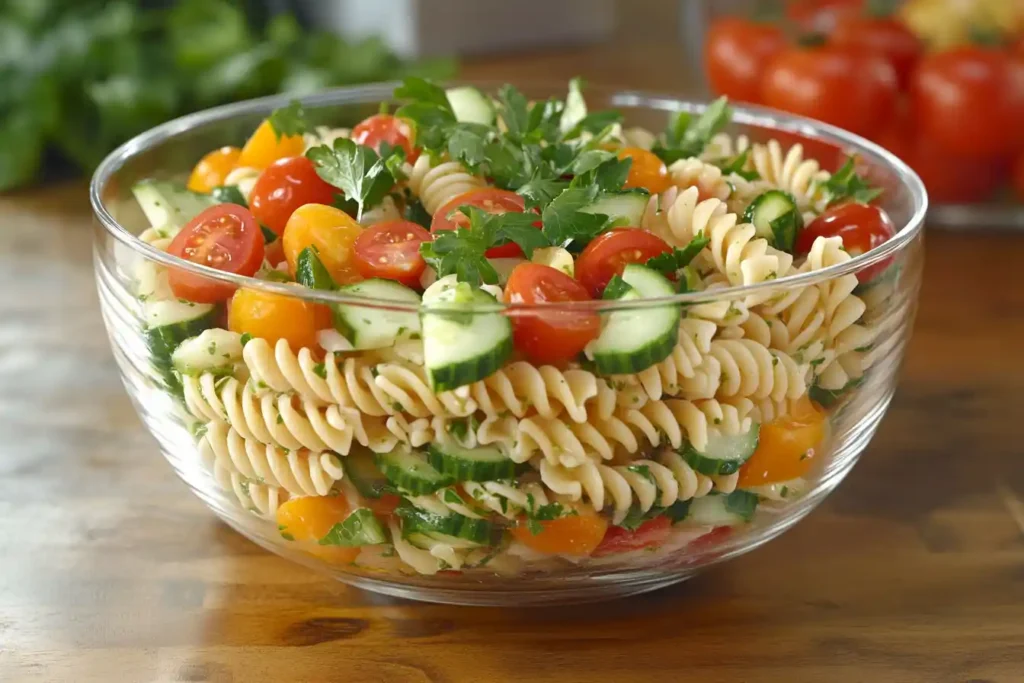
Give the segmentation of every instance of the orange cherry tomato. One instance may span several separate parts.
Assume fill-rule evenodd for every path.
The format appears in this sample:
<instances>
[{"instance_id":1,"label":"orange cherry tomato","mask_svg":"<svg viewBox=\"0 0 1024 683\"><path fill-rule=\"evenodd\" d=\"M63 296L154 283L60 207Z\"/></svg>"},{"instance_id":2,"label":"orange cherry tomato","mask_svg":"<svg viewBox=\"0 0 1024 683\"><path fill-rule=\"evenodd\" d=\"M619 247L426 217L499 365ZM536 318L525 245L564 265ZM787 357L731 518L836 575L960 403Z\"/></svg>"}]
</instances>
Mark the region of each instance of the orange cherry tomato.
<instances>
[{"instance_id":1,"label":"orange cherry tomato","mask_svg":"<svg viewBox=\"0 0 1024 683\"><path fill-rule=\"evenodd\" d=\"M317 331L331 327L331 314L327 307L297 298L253 289L242 288L235 293L230 302L228 313L228 328L233 331L264 339L273 346L280 339L287 340L292 350L297 352L300 348L318 348Z\"/></svg>"},{"instance_id":2,"label":"orange cherry tomato","mask_svg":"<svg viewBox=\"0 0 1024 683\"><path fill-rule=\"evenodd\" d=\"M516 540L531 549L542 553L581 556L588 556L599 546L608 528L607 520L595 512L582 512L578 514L558 518L554 520L538 522L543 529L535 535L524 521L511 529L511 533Z\"/></svg>"},{"instance_id":3,"label":"orange cherry tomato","mask_svg":"<svg viewBox=\"0 0 1024 683\"><path fill-rule=\"evenodd\" d=\"M339 191L324 181L317 175L313 163L305 157L299 156L279 160L262 172L250 192L249 202L253 215L265 226L281 236L292 214L301 206L312 203L329 205Z\"/></svg>"},{"instance_id":4,"label":"orange cherry tomato","mask_svg":"<svg viewBox=\"0 0 1024 683\"><path fill-rule=\"evenodd\" d=\"M844 249L852 256L858 256L882 244L892 238L895 233L894 225L886 212L875 206L851 202L830 208L799 232L795 248L796 254L805 254L810 251L817 237L832 237L839 236L843 241ZM887 259L857 273L858 280L863 283L868 282L891 265L892 259Z\"/></svg>"},{"instance_id":5,"label":"orange cherry tomato","mask_svg":"<svg viewBox=\"0 0 1024 683\"><path fill-rule=\"evenodd\" d=\"M514 345L535 362L542 364L557 364L574 359L600 332L600 316L595 312L579 312L563 310L538 312L518 312L512 318ZM514 268L504 289L509 303L529 304L587 301L591 298L586 289L571 277L549 266L531 263L522 263Z\"/></svg>"},{"instance_id":6,"label":"orange cherry tomato","mask_svg":"<svg viewBox=\"0 0 1024 683\"><path fill-rule=\"evenodd\" d=\"M419 278L427 265L419 252L420 244L433 240L433 235L417 224L406 220L396 220L376 224L362 231L354 243L355 263L360 274L367 278L384 278L398 281L410 287L420 288Z\"/></svg>"},{"instance_id":7,"label":"orange cherry tomato","mask_svg":"<svg viewBox=\"0 0 1024 683\"><path fill-rule=\"evenodd\" d=\"M169 253L189 261L214 268L225 272L248 276L255 274L263 262L264 252L263 237L257 224L251 213L243 207L235 204L221 204L206 209L189 221L175 237L167 249ZM196 303L216 303L230 297L236 288L232 285L219 282L172 267L168 275L169 283L175 296Z\"/></svg>"},{"instance_id":8,"label":"orange cherry tomato","mask_svg":"<svg viewBox=\"0 0 1024 683\"><path fill-rule=\"evenodd\" d=\"M787 42L783 31L776 25L751 21L736 17L724 17L713 22L706 33L705 62L710 83L715 93L727 96L733 100L758 104L761 99L761 83L764 71L771 59L786 48Z\"/></svg>"},{"instance_id":9,"label":"orange cherry tomato","mask_svg":"<svg viewBox=\"0 0 1024 683\"><path fill-rule=\"evenodd\" d=\"M342 522L352 511L344 496L316 496L291 498L279 507L277 513L277 522L282 535L286 534L296 541L316 543L326 537L335 524ZM361 549L355 547L328 546L317 546L309 551L322 559L339 563L348 563L353 562Z\"/></svg>"},{"instance_id":10,"label":"orange cherry tomato","mask_svg":"<svg viewBox=\"0 0 1024 683\"><path fill-rule=\"evenodd\" d=\"M894 115L898 91L896 72L892 65L882 56L847 47L827 45L814 48L791 48L776 57L764 73L762 96L763 102L768 106L826 122L862 135L871 136L879 131Z\"/></svg>"},{"instance_id":11,"label":"orange cherry tomato","mask_svg":"<svg viewBox=\"0 0 1024 683\"><path fill-rule=\"evenodd\" d=\"M435 213L431 225L430 232L435 234L440 231L449 230L468 226L468 217L457 209L462 206L473 206L492 214L502 214L510 212L525 212L525 201L523 197L513 192L495 188L484 188L470 191L451 199ZM488 258L506 258L522 256L521 248L513 242L488 249L485 254ZM535 225L541 227L540 220Z\"/></svg>"},{"instance_id":12,"label":"orange cherry tomato","mask_svg":"<svg viewBox=\"0 0 1024 683\"><path fill-rule=\"evenodd\" d=\"M666 191L672 184L666 165L657 155L645 149L633 147L624 147L618 153L618 158L623 159L630 158L632 162L624 188L641 188L646 189L654 195Z\"/></svg>"},{"instance_id":13,"label":"orange cherry tomato","mask_svg":"<svg viewBox=\"0 0 1024 683\"><path fill-rule=\"evenodd\" d=\"M578 259L575 266L576 278L589 292L593 298L600 298L609 281L616 275L620 275L627 264L644 263L654 256L672 251L671 247L662 239L645 230L633 228L618 228L598 236L588 244Z\"/></svg>"},{"instance_id":14,"label":"orange cherry tomato","mask_svg":"<svg viewBox=\"0 0 1024 683\"><path fill-rule=\"evenodd\" d=\"M282 239L284 251L291 273L295 275L298 257L303 249L312 246L317 249L317 255L337 284L350 284L362 280L355 257L354 245L364 230L353 218L343 211L334 207L321 204L307 204L297 209L288 220Z\"/></svg>"},{"instance_id":15,"label":"orange cherry tomato","mask_svg":"<svg viewBox=\"0 0 1024 683\"><path fill-rule=\"evenodd\" d=\"M380 153L381 143L387 143L391 148L403 147L408 162L413 163L419 156L419 150L414 148L412 142L412 129L406 122L392 115L380 113L366 119L353 128L351 136L352 140L358 144L368 146Z\"/></svg>"},{"instance_id":16,"label":"orange cherry tomato","mask_svg":"<svg viewBox=\"0 0 1024 683\"><path fill-rule=\"evenodd\" d=\"M737 486L743 488L786 481L805 476L813 463L816 448L820 446L825 435L825 414L805 396L794 403L790 413L760 427L758 446L751 458L740 468Z\"/></svg>"},{"instance_id":17,"label":"orange cherry tomato","mask_svg":"<svg viewBox=\"0 0 1024 683\"><path fill-rule=\"evenodd\" d=\"M244 145L238 160L238 166L264 169L280 159L302 155L305 147L305 141L301 135L291 136L283 136L279 138L268 120L264 120Z\"/></svg>"},{"instance_id":18,"label":"orange cherry tomato","mask_svg":"<svg viewBox=\"0 0 1024 683\"><path fill-rule=\"evenodd\" d=\"M226 146L208 153L202 158L193 169L187 184L188 189L194 192L208 193L216 187L222 186L229 173L237 166L241 153L241 149L231 146Z\"/></svg>"},{"instance_id":19,"label":"orange cherry tomato","mask_svg":"<svg viewBox=\"0 0 1024 683\"><path fill-rule=\"evenodd\" d=\"M923 45L914 33L903 23L896 18L853 15L841 17L835 30L830 37L830 43L841 46L864 50L884 56L894 66L901 89L908 84L912 70L923 51Z\"/></svg>"},{"instance_id":20,"label":"orange cherry tomato","mask_svg":"<svg viewBox=\"0 0 1024 683\"><path fill-rule=\"evenodd\" d=\"M593 557L598 557L648 548L655 548L663 544L668 538L671 532L672 521L667 517L662 516L646 521L633 531L617 526L611 526L608 530L600 544L593 552Z\"/></svg>"}]
</instances>

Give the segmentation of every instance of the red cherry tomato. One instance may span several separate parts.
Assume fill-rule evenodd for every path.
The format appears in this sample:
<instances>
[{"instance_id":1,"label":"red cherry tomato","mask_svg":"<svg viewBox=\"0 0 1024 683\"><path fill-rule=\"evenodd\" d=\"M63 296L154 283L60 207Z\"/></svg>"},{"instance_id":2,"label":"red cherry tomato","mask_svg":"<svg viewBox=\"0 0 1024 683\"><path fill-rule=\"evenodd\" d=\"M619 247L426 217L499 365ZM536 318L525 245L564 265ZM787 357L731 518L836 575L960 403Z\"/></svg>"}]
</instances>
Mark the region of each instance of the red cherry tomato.
<instances>
[{"instance_id":1,"label":"red cherry tomato","mask_svg":"<svg viewBox=\"0 0 1024 683\"><path fill-rule=\"evenodd\" d=\"M830 44L865 50L886 57L894 68L901 88L908 84L913 67L922 54L922 45L915 34L904 24L895 18L883 17L857 16L842 16L830 38Z\"/></svg>"},{"instance_id":2,"label":"red cherry tomato","mask_svg":"<svg viewBox=\"0 0 1024 683\"><path fill-rule=\"evenodd\" d=\"M960 157L944 150L918 133L910 137L905 152L908 156L899 155L918 173L925 185L932 203L971 203L984 201L992 196L1005 177L1006 167L999 161Z\"/></svg>"},{"instance_id":3,"label":"red cherry tomato","mask_svg":"<svg viewBox=\"0 0 1024 683\"><path fill-rule=\"evenodd\" d=\"M846 17L859 15L863 9L864 0L791 0L787 4L786 13L789 20L793 22L805 33L831 33L837 24Z\"/></svg>"},{"instance_id":4,"label":"red cherry tomato","mask_svg":"<svg viewBox=\"0 0 1024 683\"><path fill-rule=\"evenodd\" d=\"M541 364L558 364L575 358L600 332L600 318L596 312L550 310L535 312L523 311L512 316L514 345L535 362ZM577 281L560 271L548 266L523 262L513 270L506 284L505 293L509 303L533 304L586 301L590 299L587 290Z\"/></svg>"},{"instance_id":5,"label":"red cherry tomato","mask_svg":"<svg viewBox=\"0 0 1024 683\"><path fill-rule=\"evenodd\" d=\"M493 214L501 214L511 212L525 212L525 201L523 197L513 192L494 188L484 188L467 192L454 198L437 210L433 218L430 231L435 234L440 231L451 230L468 225L468 218L461 212L456 211L459 207L467 205L476 207ZM490 258L505 258L523 256L518 244L510 243L488 249L485 255ZM540 228L539 220L535 225Z\"/></svg>"},{"instance_id":6,"label":"red cherry tomato","mask_svg":"<svg viewBox=\"0 0 1024 683\"><path fill-rule=\"evenodd\" d=\"M612 277L621 274L626 265L633 263L644 263L651 258L663 253L671 252L671 248L664 240L645 230L633 228L618 228L603 234L591 241L580 255L575 266L576 278L594 298L599 298Z\"/></svg>"},{"instance_id":7,"label":"red cherry tomato","mask_svg":"<svg viewBox=\"0 0 1024 683\"><path fill-rule=\"evenodd\" d=\"M766 70L763 81L762 100L768 106L823 121L869 137L880 129L893 116L898 92L896 73L892 65L883 57L856 49L827 45L814 48L793 48L780 54Z\"/></svg>"},{"instance_id":8,"label":"red cherry tomato","mask_svg":"<svg viewBox=\"0 0 1024 683\"><path fill-rule=\"evenodd\" d=\"M314 203L331 205L335 195L341 192L322 180L317 174L311 161L305 157L300 156L282 159L273 163L259 176L250 193L249 202L253 214L259 222L280 236L293 212L302 205Z\"/></svg>"},{"instance_id":9,"label":"red cherry tomato","mask_svg":"<svg viewBox=\"0 0 1024 683\"><path fill-rule=\"evenodd\" d=\"M597 557L647 548L654 548L663 544L670 535L672 523L667 517L661 516L643 523L636 529L631 531L621 527L613 526L608 529L601 543L594 551L592 556Z\"/></svg>"},{"instance_id":10,"label":"red cherry tomato","mask_svg":"<svg viewBox=\"0 0 1024 683\"><path fill-rule=\"evenodd\" d=\"M186 224L169 245L168 252L183 259L230 273L248 276L255 274L262 264L264 256L264 242L259 226L251 213L243 207L235 204L221 204L206 209ZM169 285L176 296L194 303L217 303L230 297L236 288L232 285L218 282L173 267L169 272Z\"/></svg>"},{"instance_id":11,"label":"red cherry tomato","mask_svg":"<svg viewBox=\"0 0 1024 683\"><path fill-rule=\"evenodd\" d=\"M1024 65L1024 59L996 49L973 46L966 46L928 56L921 61L914 75L911 88L917 125L926 138L958 156L980 159L1008 158L1024 147Z\"/></svg>"},{"instance_id":12,"label":"red cherry tomato","mask_svg":"<svg viewBox=\"0 0 1024 683\"><path fill-rule=\"evenodd\" d=\"M796 245L796 252L801 255L809 252L816 238L820 236L827 237L838 236L842 238L845 250L852 256L858 256L888 241L896 232L889 216L881 209L875 206L857 203L848 203L830 208L807 226L799 233ZM886 269L891 262L890 258L857 273L859 282L867 282Z\"/></svg>"},{"instance_id":13,"label":"red cherry tomato","mask_svg":"<svg viewBox=\"0 0 1024 683\"><path fill-rule=\"evenodd\" d=\"M432 235L419 225L405 220L394 220L373 225L360 233L354 244L354 255L357 269L362 276L368 278L382 278L396 280L410 287L418 288L420 276L425 268L425 262L419 251L420 244L432 240Z\"/></svg>"},{"instance_id":14,"label":"red cherry tomato","mask_svg":"<svg viewBox=\"0 0 1024 683\"><path fill-rule=\"evenodd\" d=\"M708 30L705 49L705 60L708 78L713 89L717 94L725 95L734 100L755 103L761 103L761 83L764 71L770 61L786 48L786 39L781 29L775 25L755 22L735 17L725 17L715 21Z\"/></svg>"},{"instance_id":15,"label":"red cherry tomato","mask_svg":"<svg viewBox=\"0 0 1024 683\"><path fill-rule=\"evenodd\" d=\"M406 158L410 163L415 161L420 152L412 146L412 130L408 124L392 115L386 114L378 114L368 118L353 128L351 137L354 142L370 147L379 153L381 142L386 143L393 148L401 147L405 150Z\"/></svg>"}]
</instances>

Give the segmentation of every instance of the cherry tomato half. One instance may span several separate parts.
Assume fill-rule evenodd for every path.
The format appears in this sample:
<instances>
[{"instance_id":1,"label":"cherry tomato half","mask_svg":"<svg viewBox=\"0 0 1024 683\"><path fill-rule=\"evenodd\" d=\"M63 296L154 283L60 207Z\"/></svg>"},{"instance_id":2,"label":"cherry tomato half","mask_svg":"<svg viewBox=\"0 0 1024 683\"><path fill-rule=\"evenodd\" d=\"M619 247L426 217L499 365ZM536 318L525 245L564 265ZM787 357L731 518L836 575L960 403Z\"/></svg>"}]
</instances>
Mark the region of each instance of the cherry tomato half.
<instances>
[{"instance_id":1,"label":"cherry tomato half","mask_svg":"<svg viewBox=\"0 0 1024 683\"><path fill-rule=\"evenodd\" d=\"M349 284L360 281L362 277L359 272L354 250L355 242L365 230L349 215L336 207L312 203L301 206L294 211L288 221L282 239L283 249L291 274L296 275L299 255L306 247L315 247L320 260L337 284Z\"/></svg>"},{"instance_id":2,"label":"cherry tomato half","mask_svg":"<svg viewBox=\"0 0 1024 683\"><path fill-rule=\"evenodd\" d=\"M902 22L892 17L846 16L840 19L835 30L830 37L831 44L868 51L885 57L895 69L901 89L908 84L914 65L922 54L923 46L915 34Z\"/></svg>"},{"instance_id":3,"label":"cherry tomato half","mask_svg":"<svg viewBox=\"0 0 1024 683\"><path fill-rule=\"evenodd\" d=\"M314 545L320 540L327 536L334 525L344 520L350 513L351 507L342 495L331 496L304 496L289 499L279 507L276 514L278 526L281 533L298 542L309 542L310 553L320 558L334 563L345 564L353 561L361 550L357 547L325 546Z\"/></svg>"},{"instance_id":4,"label":"cherry tomato half","mask_svg":"<svg viewBox=\"0 0 1024 683\"><path fill-rule=\"evenodd\" d=\"M561 517L554 520L539 522L542 531L534 534L528 525L521 523L510 530L516 540L531 549L542 553L581 556L588 556L597 548L603 539L608 527L607 519L594 512L586 512L580 511L579 514Z\"/></svg>"},{"instance_id":5,"label":"cherry tomato half","mask_svg":"<svg viewBox=\"0 0 1024 683\"><path fill-rule=\"evenodd\" d=\"M632 160L628 176L624 185L624 189L644 188L654 195L665 191L671 186L672 182L665 163L651 151L635 147L625 147L618 152L618 158L623 159L628 158Z\"/></svg>"},{"instance_id":6,"label":"cherry tomato half","mask_svg":"<svg viewBox=\"0 0 1024 683\"><path fill-rule=\"evenodd\" d=\"M537 363L558 364L575 358L600 332L600 316L595 312L582 312L563 310L552 310L539 312L522 311L512 317L514 345ZM578 282L564 273L548 266L531 263L522 263L513 270L506 284L505 291L509 303L533 304L584 301L591 300L587 290Z\"/></svg>"},{"instance_id":7,"label":"cherry tomato half","mask_svg":"<svg viewBox=\"0 0 1024 683\"><path fill-rule=\"evenodd\" d=\"M353 128L351 137L354 142L370 147L379 153L382 141L393 148L400 147L404 149L407 161L414 162L419 155L419 150L414 148L412 142L412 130L408 124L392 115L382 113L369 117Z\"/></svg>"},{"instance_id":8,"label":"cherry tomato half","mask_svg":"<svg viewBox=\"0 0 1024 683\"><path fill-rule=\"evenodd\" d=\"M248 276L255 274L262 264L264 256L264 243L261 231L252 214L244 207L234 204L219 204L203 211L186 224L169 245L168 252L183 259L230 273ZM216 303L230 297L236 288L229 284L217 282L200 275L196 275L173 267L168 274L170 287L176 296L194 303Z\"/></svg>"},{"instance_id":9,"label":"cherry tomato half","mask_svg":"<svg viewBox=\"0 0 1024 683\"><path fill-rule=\"evenodd\" d=\"M430 230L434 234L440 231L451 230L468 225L468 219L458 208L465 205L474 206L492 214L501 214L511 212L525 212L525 201L523 197L513 192L495 188L484 188L470 191L451 199L434 214ZM510 243L488 249L485 255L490 258L508 258L522 256L522 252L517 244ZM539 221L535 224L539 229L541 225Z\"/></svg>"},{"instance_id":10,"label":"cherry tomato half","mask_svg":"<svg viewBox=\"0 0 1024 683\"><path fill-rule=\"evenodd\" d=\"M755 103L761 103L761 84L764 71L772 59L786 48L786 39L780 27L771 24L754 22L736 17L724 17L711 24L706 37L705 60L708 77L714 92L734 100Z\"/></svg>"},{"instance_id":11,"label":"cherry tomato half","mask_svg":"<svg viewBox=\"0 0 1024 683\"><path fill-rule=\"evenodd\" d=\"M743 488L787 481L805 476L813 463L815 449L819 447L825 435L825 414L805 396L794 403L790 413L760 427L758 446L751 458L740 468L737 486Z\"/></svg>"},{"instance_id":12,"label":"cherry tomato half","mask_svg":"<svg viewBox=\"0 0 1024 683\"><path fill-rule=\"evenodd\" d=\"M591 241L578 258L575 268L576 278L589 292L593 298L599 298L612 277L621 274L626 265L633 263L644 263L651 258L663 253L671 252L671 248L664 240L645 230L633 228L618 228L603 234Z\"/></svg>"},{"instance_id":13,"label":"cherry tomato half","mask_svg":"<svg viewBox=\"0 0 1024 683\"><path fill-rule=\"evenodd\" d=\"M888 241L895 233L894 225L886 212L876 206L857 203L847 203L830 208L819 216L799 233L796 245L796 253L803 254L809 252L816 238L838 236L842 238L845 250L852 256L858 256ZM886 269L892 263L890 258L857 272L858 280L863 283L871 280Z\"/></svg>"},{"instance_id":14,"label":"cherry tomato half","mask_svg":"<svg viewBox=\"0 0 1024 683\"><path fill-rule=\"evenodd\" d=\"M273 346L281 339L287 340L291 349L296 352L302 348L318 348L317 333L321 330L331 327L331 312L326 306L305 301L300 298L241 287L233 296L228 307L228 330L263 339Z\"/></svg>"},{"instance_id":15,"label":"cherry tomato half","mask_svg":"<svg viewBox=\"0 0 1024 683\"><path fill-rule=\"evenodd\" d=\"M222 186L229 173L237 166L241 152L239 148L226 146L207 153L194 167L187 184L188 189L194 192L207 193L216 187Z\"/></svg>"},{"instance_id":16,"label":"cherry tomato half","mask_svg":"<svg viewBox=\"0 0 1024 683\"><path fill-rule=\"evenodd\" d=\"M276 161L285 158L301 155L305 146L305 141L301 135L285 136L278 136L273 127L268 120L264 120L248 140L242 149L238 162L238 166L262 169L266 168Z\"/></svg>"},{"instance_id":17,"label":"cherry tomato half","mask_svg":"<svg viewBox=\"0 0 1024 683\"><path fill-rule=\"evenodd\" d=\"M827 45L814 48L792 48L779 55L765 71L762 95L763 103L775 108L816 119L868 136L878 131L893 115L898 91L896 71L884 57L855 49Z\"/></svg>"},{"instance_id":18,"label":"cherry tomato half","mask_svg":"<svg viewBox=\"0 0 1024 683\"><path fill-rule=\"evenodd\" d=\"M594 550L592 556L597 557L649 548L654 548L663 544L668 538L671 532L672 521L667 517L662 516L646 521L633 531L621 527L615 526L610 527L599 546Z\"/></svg>"},{"instance_id":19,"label":"cherry tomato half","mask_svg":"<svg viewBox=\"0 0 1024 683\"><path fill-rule=\"evenodd\" d=\"M432 234L414 222L403 220L395 220L376 224L366 229L359 235L354 244L354 253L356 266L360 274L367 278L382 278L396 280L410 287L420 288L419 279L425 268L426 264L419 251L420 244L433 240Z\"/></svg>"},{"instance_id":20,"label":"cherry tomato half","mask_svg":"<svg viewBox=\"0 0 1024 683\"><path fill-rule=\"evenodd\" d=\"M286 225L293 212L303 205L313 203L330 205L338 190L321 179L317 174L312 162L303 155L279 160L272 164L259 176L250 193L249 202L253 214L259 222L279 235L283 234Z\"/></svg>"},{"instance_id":21,"label":"cherry tomato half","mask_svg":"<svg viewBox=\"0 0 1024 683\"><path fill-rule=\"evenodd\" d=\"M989 159L1012 156L1024 147L1024 65L1024 59L996 49L973 46L966 46L928 56L921 61L915 73L911 89L917 122L924 136L948 151L966 158Z\"/></svg>"}]
</instances>

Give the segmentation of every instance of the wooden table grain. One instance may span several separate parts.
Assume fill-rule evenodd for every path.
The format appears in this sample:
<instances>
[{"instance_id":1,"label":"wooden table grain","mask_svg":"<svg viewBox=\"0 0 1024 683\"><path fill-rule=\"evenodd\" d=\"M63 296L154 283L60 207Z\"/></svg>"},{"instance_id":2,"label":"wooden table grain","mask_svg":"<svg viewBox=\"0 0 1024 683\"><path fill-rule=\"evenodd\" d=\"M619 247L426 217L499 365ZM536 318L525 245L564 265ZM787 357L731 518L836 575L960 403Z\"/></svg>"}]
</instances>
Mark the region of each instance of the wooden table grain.
<instances>
[{"instance_id":1,"label":"wooden table grain","mask_svg":"<svg viewBox=\"0 0 1024 683\"><path fill-rule=\"evenodd\" d=\"M828 683L1008 683L1024 681L1024 449L1022 442L1024 371L1020 342L1024 337L1024 234L929 233L922 303L899 390L880 432L848 479L816 512L778 540L677 587L626 600L586 606L528 609L463 608L405 602L350 589L265 552L217 522L174 476L136 417L118 379L97 308L91 261L92 231L84 184L74 183L0 198L0 616L0 681L102 683L126 681L476 683L492 682L769 681ZM492 77L525 77L541 67L554 79L586 68L586 52L540 60L494 60L479 72ZM593 54L607 83L626 82L636 64L622 66L602 53ZM629 84L670 89L677 85L641 75Z\"/></svg>"}]
</instances>

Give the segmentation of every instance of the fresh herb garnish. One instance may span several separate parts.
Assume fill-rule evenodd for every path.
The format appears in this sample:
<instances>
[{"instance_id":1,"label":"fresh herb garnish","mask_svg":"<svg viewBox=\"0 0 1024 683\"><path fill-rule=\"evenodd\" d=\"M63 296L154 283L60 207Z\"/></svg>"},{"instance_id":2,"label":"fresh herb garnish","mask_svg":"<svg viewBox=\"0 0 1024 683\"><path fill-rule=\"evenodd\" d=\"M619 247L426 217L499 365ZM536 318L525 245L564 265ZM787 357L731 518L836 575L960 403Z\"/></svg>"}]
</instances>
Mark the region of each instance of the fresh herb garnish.
<instances>
[{"instance_id":1,"label":"fresh herb garnish","mask_svg":"<svg viewBox=\"0 0 1024 683\"><path fill-rule=\"evenodd\" d=\"M532 534L536 535L540 533L544 530L543 521L551 521L566 516L578 514L575 510L567 509L559 503L555 502L537 506L535 498L532 493L527 495L527 506L525 510L527 527Z\"/></svg>"},{"instance_id":2,"label":"fresh herb garnish","mask_svg":"<svg viewBox=\"0 0 1024 683\"><path fill-rule=\"evenodd\" d=\"M306 287L321 290L332 290L336 288L336 284L324 265L317 255L315 247L306 247L299 254L296 264L296 281Z\"/></svg>"},{"instance_id":3,"label":"fresh herb garnish","mask_svg":"<svg viewBox=\"0 0 1024 683\"><path fill-rule=\"evenodd\" d=\"M602 294L602 299L607 300L616 300L622 298L624 295L633 290L633 287L624 280L618 275L614 275L605 288Z\"/></svg>"},{"instance_id":4,"label":"fresh herb garnish","mask_svg":"<svg viewBox=\"0 0 1024 683\"><path fill-rule=\"evenodd\" d=\"M849 199L854 202L867 204L882 194L883 189L871 187L866 180L857 174L855 170L856 160L855 156L850 156L844 164L825 184L823 188L828 201L828 205L831 206Z\"/></svg>"},{"instance_id":5,"label":"fresh herb garnish","mask_svg":"<svg viewBox=\"0 0 1024 683\"><path fill-rule=\"evenodd\" d=\"M359 508L353 512L341 522L335 524L324 538L320 539L319 544L326 546L353 546L374 545L386 542L387 537L380 523L369 508Z\"/></svg>"},{"instance_id":6,"label":"fresh herb garnish","mask_svg":"<svg viewBox=\"0 0 1024 683\"><path fill-rule=\"evenodd\" d=\"M751 150L749 148L734 157L720 160L716 164L725 176L734 175L738 176L748 181L755 181L761 178L760 174L754 169L746 170L746 168Z\"/></svg>"},{"instance_id":7,"label":"fresh herb garnish","mask_svg":"<svg viewBox=\"0 0 1024 683\"><path fill-rule=\"evenodd\" d=\"M543 232L547 237L551 245L566 248L573 244L578 249L592 240L610 226L612 220L606 215L588 213L582 210L596 202L600 189L595 185L587 187L571 187L552 200L542 211Z\"/></svg>"},{"instance_id":8,"label":"fresh herb garnish","mask_svg":"<svg viewBox=\"0 0 1024 683\"><path fill-rule=\"evenodd\" d=\"M655 506L646 512L641 511L637 505L631 506L626 515L616 526L624 528L630 531L634 531L647 522L659 516L664 512L665 508Z\"/></svg>"},{"instance_id":9,"label":"fresh herb garnish","mask_svg":"<svg viewBox=\"0 0 1024 683\"><path fill-rule=\"evenodd\" d=\"M653 485L656 485L656 481L654 476L650 469L650 467L646 465L638 465L634 464L627 467L627 471L638 474Z\"/></svg>"},{"instance_id":10,"label":"fresh herb garnish","mask_svg":"<svg viewBox=\"0 0 1024 683\"><path fill-rule=\"evenodd\" d=\"M798 233L803 229L803 217L799 210L795 208L779 216L769 222L773 237L772 244L778 249L792 253Z\"/></svg>"},{"instance_id":11,"label":"fresh herb garnish","mask_svg":"<svg viewBox=\"0 0 1024 683\"><path fill-rule=\"evenodd\" d=\"M386 159L381 159L374 150L366 146L357 144L350 139L340 138L334 142L333 148L323 145L311 149L305 154L313 163L317 173L321 179L344 192L347 199L354 201L357 205L356 220L360 221L365 210L379 204L395 184L395 179L388 167Z\"/></svg>"},{"instance_id":12,"label":"fresh herb garnish","mask_svg":"<svg viewBox=\"0 0 1024 683\"><path fill-rule=\"evenodd\" d=\"M240 343L243 348L248 342L252 340L253 336L248 332L242 334L240 338Z\"/></svg>"},{"instance_id":13,"label":"fresh herb garnish","mask_svg":"<svg viewBox=\"0 0 1024 683\"><path fill-rule=\"evenodd\" d=\"M673 248L672 251L663 253L651 258L644 265L656 270L667 276L676 277L709 243L709 239L701 235L692 239L684 249Z\"/></svg>"},{"instance_id":14,"label":"fresh herb garnish","mask_svg":"<svg viewBox=\"0 0 1024 683\"><path fill-rule=\"evenodd\" d=\"M275 109L267 119L278 140L287 136L296 136L305 134L310 130L310 126L306 118L304 109L299 101L292 101L286 107Z\"/></svg>"},{"instance_id":15,"label":"fresh herb garnish","mask_svg":"<svg viewBox=\"0 0 1024 683\"><path fill-rule=\"evenodd\" d=\"M699 156L714 135L731 121L732 111L728 104L727 98L723 97L712 102L701 116L694 120L687 114L682 112L672 117L662 140L657 143L652 150L656 154L668 165L678 160Z\"/></svg>"}]
</instances>

